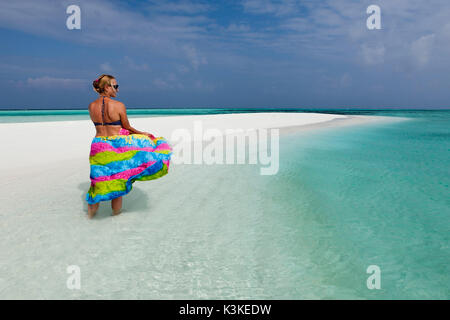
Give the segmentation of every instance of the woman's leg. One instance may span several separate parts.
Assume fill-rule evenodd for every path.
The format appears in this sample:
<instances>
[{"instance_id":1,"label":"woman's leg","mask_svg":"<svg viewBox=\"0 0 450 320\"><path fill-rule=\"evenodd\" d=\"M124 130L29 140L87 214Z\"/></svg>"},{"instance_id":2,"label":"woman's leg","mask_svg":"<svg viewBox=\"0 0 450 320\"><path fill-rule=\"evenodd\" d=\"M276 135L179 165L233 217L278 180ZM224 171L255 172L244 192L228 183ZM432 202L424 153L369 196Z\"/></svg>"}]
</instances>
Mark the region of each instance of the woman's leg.
<instances>
[{"instance_id":1,"label":"woman's leg","mask_svg":"<svg viewBox=\"0 0 450 320\"><path fill-rule=\"evenodd\" d=\"M113 215L116 215L120 214L122 206L122 196L111 200L111 206L113 211Z\"/></svg>"},{"instance_id":2,"label":"woman's leg","mask_svg":"<svg viewBox=\"0 0 450 320\"><path fill-rule=\"evenodd\" d=\"M101 203L97 203L93 204L88 204L88 216L90 219L94 217L99 207L99 204Z\"/></svg>"}]
</instances>

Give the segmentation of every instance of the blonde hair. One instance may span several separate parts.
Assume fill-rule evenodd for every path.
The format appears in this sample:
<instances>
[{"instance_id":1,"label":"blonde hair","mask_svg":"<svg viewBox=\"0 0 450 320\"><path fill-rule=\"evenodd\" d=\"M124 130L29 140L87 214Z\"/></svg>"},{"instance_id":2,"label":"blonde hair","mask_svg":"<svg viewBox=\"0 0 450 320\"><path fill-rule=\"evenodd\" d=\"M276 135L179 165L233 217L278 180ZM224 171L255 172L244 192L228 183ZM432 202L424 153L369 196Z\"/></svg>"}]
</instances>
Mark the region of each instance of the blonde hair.
<instances>
[{"instance_id":1,"label":"blonde hair","mask_svg":"<svg viewBox=\"0 0 450 320\"><path fill-rule=\"evenodd\" d=\"M112 79L115 79L115 77L111 75L103 74L100 77L93 81L93 86L95 91L99 93L103 93L106 85L110 85Z\"/></svg>"}]
</instances>

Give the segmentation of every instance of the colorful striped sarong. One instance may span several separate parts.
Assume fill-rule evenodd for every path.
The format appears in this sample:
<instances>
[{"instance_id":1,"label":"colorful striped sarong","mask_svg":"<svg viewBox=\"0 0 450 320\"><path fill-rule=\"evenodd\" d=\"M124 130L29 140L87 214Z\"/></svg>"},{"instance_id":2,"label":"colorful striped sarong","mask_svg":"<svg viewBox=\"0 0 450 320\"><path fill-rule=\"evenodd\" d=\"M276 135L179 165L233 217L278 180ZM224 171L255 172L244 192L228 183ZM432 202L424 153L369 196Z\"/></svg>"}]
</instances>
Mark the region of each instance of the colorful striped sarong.
<instances>
[{"instance_id":1,"label":"colorful striped sarong","mask_svg":"<svg viewBox=\"0 0 450 320\"><path fill-rule=\"evenodd\" d=\"M89 157L91 186L86 196L86 201L90 204L94 204L98 202L111 200L127 194L131 191L134 181L145 181L160 178L168 173L172 149L167 142L161 137L149 138L148 136L139 134L129 134L129 131L122 128L119 135L109 136L98 136L93 138Z\"/></svg>"}]
</instances>

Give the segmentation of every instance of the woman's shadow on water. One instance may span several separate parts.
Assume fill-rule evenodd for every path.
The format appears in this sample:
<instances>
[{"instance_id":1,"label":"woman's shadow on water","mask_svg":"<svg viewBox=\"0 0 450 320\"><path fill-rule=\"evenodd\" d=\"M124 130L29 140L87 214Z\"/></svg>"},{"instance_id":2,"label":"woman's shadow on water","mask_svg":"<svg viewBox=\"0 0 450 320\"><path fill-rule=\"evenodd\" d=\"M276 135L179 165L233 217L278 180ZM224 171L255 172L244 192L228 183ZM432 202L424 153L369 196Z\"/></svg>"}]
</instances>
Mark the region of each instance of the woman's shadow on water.
<instances>
[{"instance_id":1,"label":"woman's shadow on water","mask_svg":"<svg viewBox=\"0 0 450 320\"><path fill-rule=\"evenodd\" d=\"M139 211L147 211L152 208L149 205L149 195L134 185L133 185L132 189L127 195L123 196L122 210L120 215L133 213ZM102 201L96 214L94 219L102 219L112 217L111 201ZM88 209L88 205L86 201L86 195L90 187L90 182L86 182L78 184L78 189L82 191L81 198L83 210L87 216Z\"/></svg>"}]
</instances>

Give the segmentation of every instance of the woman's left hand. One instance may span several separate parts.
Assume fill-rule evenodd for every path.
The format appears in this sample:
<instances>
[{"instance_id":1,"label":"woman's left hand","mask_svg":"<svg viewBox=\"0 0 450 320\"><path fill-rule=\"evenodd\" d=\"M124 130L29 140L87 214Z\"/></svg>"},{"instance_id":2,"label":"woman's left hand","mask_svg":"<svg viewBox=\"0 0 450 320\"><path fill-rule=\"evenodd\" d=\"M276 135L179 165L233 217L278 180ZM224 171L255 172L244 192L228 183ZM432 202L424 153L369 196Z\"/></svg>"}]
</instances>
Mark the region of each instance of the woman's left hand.
<instances>
[{"instance_id":1,"label":"woman's left hand","mask_svg":"<svg viewBox=\"0 0 450 320\"><path fill-rule=\"evenodd\" d=\"M155 139L155 136L153 134L146 132L143 133L149 137L149 138L154 139Z\"/></svg>"}]
</instances>

